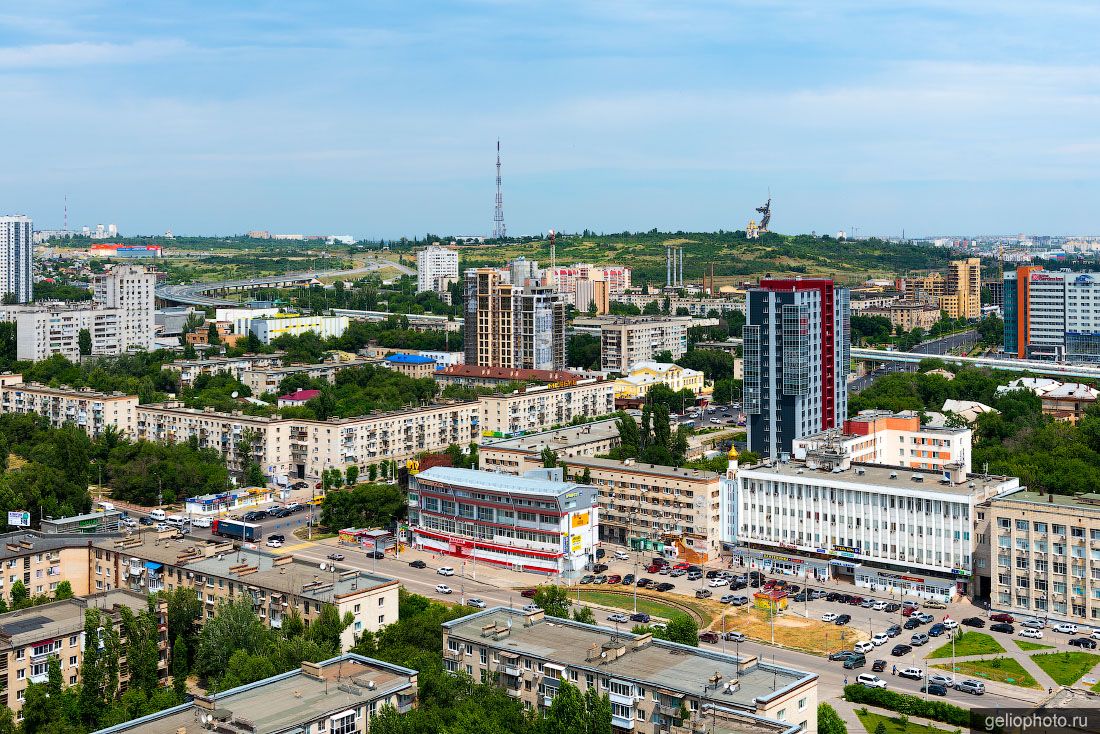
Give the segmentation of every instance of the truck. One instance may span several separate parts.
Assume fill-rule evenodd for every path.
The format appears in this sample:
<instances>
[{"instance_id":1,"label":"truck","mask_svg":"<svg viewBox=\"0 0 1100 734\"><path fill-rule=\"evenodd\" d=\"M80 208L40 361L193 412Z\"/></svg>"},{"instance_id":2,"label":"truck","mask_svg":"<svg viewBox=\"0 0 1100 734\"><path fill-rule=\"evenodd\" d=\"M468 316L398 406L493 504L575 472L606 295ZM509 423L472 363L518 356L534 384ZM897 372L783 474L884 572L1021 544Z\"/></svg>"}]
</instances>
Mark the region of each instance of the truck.
<instances>
[{"instance_id":1,"label":"truck","mask_svg":"<svg viewBox=\"0 0 1100 734\"><path fill-rule=\"evenodd\" d=\"M250 542L259 541L262 537L262 526L258 524L219 518L212 521L211 531L212 535Z\"/></svg>"}]
</instances>

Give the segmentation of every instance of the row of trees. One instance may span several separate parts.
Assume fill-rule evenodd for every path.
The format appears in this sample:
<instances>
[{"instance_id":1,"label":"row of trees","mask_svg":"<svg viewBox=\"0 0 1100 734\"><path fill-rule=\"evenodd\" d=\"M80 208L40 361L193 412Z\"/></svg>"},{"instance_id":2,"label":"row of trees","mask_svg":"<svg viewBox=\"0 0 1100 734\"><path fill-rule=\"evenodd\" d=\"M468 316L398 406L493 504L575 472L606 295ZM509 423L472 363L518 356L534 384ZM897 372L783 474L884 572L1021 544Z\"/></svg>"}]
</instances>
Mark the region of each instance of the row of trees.
<instances>
[{"instance_id":1,"label":"row of trees","mask_svg":"<svg viewBox=\"0 0 1100 734\"><path fill-rule=\"evenodd\" d=\"M610 457L620 460L635 458L642 462L667 466L683 466L688 449L688 438L691 430L679 424L674 432L671 427L667 405L659 404L652 407L648 404L643 407L640 426L630 415L620 414L617 422L620 435L620 446L612 450Z\"/></svg>"}]
</instances>

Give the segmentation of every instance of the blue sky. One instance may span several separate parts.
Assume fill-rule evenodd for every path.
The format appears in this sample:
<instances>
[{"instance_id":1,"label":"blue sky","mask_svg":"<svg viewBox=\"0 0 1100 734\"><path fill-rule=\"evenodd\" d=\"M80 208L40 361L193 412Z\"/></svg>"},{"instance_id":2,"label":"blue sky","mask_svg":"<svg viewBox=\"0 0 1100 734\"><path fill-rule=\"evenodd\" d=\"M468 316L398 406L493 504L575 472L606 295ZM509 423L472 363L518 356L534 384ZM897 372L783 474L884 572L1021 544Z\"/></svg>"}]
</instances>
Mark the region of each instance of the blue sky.
<instances>
[{"instance_id":1,"label":"blue sky","mask_svg":"<svg viewBox=\"0 0 1100 734\"><path fill-rule=\"evenodd\" d=\"M503 140L505 219L511 232L741 228L771 188L776 231L821 233L858 226L860 233L1099 233L1095 214L1100 188L1100 69L1096 50L1100 2L794 0L526 2L499 0L456 2L190 0L143 3L36 0L0 4L0 145L0 212L30 213L40 227L60 227L63 195L69 194L70 225L116 222L124 233L236 233L251 229L389 237L437 232L486 233L491 229L495 139Z\"/></svg>"}]
</instances>

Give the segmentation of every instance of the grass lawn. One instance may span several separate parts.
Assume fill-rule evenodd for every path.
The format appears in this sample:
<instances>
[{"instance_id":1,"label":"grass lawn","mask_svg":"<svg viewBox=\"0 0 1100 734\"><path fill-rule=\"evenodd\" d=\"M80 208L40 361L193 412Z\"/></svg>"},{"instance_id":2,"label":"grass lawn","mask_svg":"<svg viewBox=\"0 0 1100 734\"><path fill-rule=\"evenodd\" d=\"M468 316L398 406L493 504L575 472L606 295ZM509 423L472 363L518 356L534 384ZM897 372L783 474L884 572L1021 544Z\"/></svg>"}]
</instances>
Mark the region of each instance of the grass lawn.
<instances>
[{"instance_id":1,"label":"grass lawn","mask_svg":"<svg viewBox=\"0 0 1100 734\"><path fill-rule=\"evenodd\" d=\"M1054 649L1054 646L1037 643L1027 640L1014 639L1013 641L1022 651L1034 651L1048 649Z\"/></svg>"},{"instance_id":2,"label":"grass lawn","mask_svg":"<svg viewBox=\"0 0 1100 734\"><path fill-rule=\"evenodd\" d=\"M1100 662L1100 655L1094 653L1078 652L1060 652L1042 654L1031 656L1031 659L1060 685L1065 686L1071 686Z\"/></svg>"},{"instance_id":3,"label":"grass lawn","mask_svg":"<svg viewBox=\"0 0 1100 734\"><path fill-rule=\"evenodd\" d=\"M993 654L1005 652L1004 648L993 638L989 634L967 631L954 643L956 657ZM950 641L927 655L928 659L947 658L952 657L952 645Z\"/></svg>"},{"instance_id":4,"label":"grass lawn","mask_svg":"<svg viewBox=\"0 0 1100 734\"><path fill-rule=\"evenodd\" d=\"M941 732L945 734L953 730L942 729L909 722L903 726L898 719L871 712L862 715L857 709L857 716L869 734L873 734L880 723L884 724L887 734L935 734Z\"/></svg>"},{"instance_id":5,"label":"grass lawn","mask_svg":"<svg viewBox=\"0 0 1100 734\"><path fill-rule=\"evenodd\" d=\"M580 599L591 603L631 611L635 609L632 595L622 595L603 592L582 590L580 594ZM685 614L682 610L646 596L639 594L637 598L637 610L662 619L668 619L674 616ZM704 621L699 628L705 628L713 617L705 607L677 599L676 601L683 604L702 615ZM570 592L570 598L576 598L576 590Z\"/></svg>"},{"instance_id":6,"label":"grass lawn","mask_svg":"<svg viewBox=\"0 0 1100 734\"><path fill-rule=\"evenodd\" d=\"M964 661L956 663L956 672L963 675L980 679L998 681L1017 686L1036 689L1041 689L1040 685L1016 660L1009 658L997 658L992 660L972 661ZM950 670L950 664L939 664L934 667Z\"/></svg>"}]
</instances>

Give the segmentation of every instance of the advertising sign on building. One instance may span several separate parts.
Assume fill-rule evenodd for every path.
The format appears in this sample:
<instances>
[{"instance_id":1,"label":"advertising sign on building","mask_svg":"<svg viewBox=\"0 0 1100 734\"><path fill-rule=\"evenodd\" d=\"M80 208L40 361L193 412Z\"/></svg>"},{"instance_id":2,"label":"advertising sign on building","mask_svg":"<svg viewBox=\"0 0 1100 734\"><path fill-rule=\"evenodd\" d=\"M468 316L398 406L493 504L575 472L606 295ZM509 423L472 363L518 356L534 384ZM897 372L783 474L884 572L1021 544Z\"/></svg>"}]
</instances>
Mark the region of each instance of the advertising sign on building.
<instances>
[{"instance_id":1,"label":"advertising sign on building","mask_svg":"<svg viewBox=\"0 0 1100 734\"><path fill-rule=\"evenodd\" d=\"M31 523L30 513L25 511L9 511L7 523L9 526L22 527L30 527Z\"/></svg>"}]
</instances>

